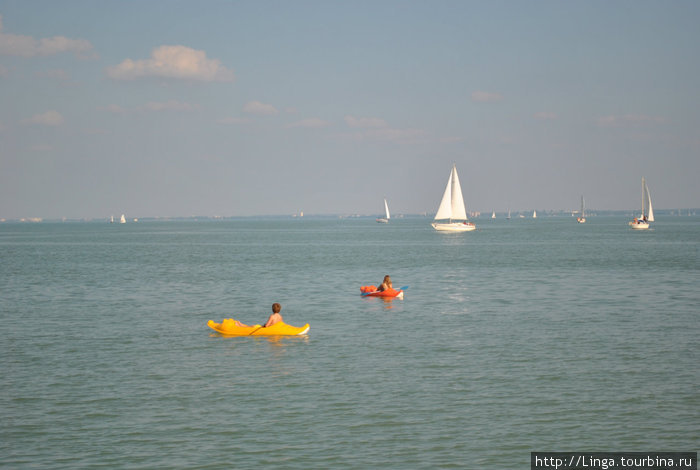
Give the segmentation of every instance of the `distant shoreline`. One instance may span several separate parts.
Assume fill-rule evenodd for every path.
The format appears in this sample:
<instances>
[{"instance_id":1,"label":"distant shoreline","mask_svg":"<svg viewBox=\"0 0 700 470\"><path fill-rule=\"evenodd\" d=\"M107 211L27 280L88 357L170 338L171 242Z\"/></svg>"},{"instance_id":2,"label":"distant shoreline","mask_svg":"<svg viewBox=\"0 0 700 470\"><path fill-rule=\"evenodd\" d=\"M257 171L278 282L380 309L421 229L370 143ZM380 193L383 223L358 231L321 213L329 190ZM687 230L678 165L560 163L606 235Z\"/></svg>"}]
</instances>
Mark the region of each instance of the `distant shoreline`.
<instances>
[{"instance_id":1,"label":"distant shoreline","mask_svg":"<svg viewBox=\"0 0 700 470\"><path fill-rule=\"evenodd\" d=\"M278 214L278 215L219 216L174 216L170 217L162 216L142 216L127 219L127 224L147 222L171 222L175 221L186 222L215 221L257 220L299 220L358 219L375 219L379 214L308 214L303 216ZM110 223L110 217L58 218L21 217L23 218L0 218L0 223ZM638 208L628 210L586 210L586 217L633 217L639 212ZM678 217L692 217L700 214L700 208L691 208L687 209L655 209L655 214L659 216ZM577 217L577 211L554 210L537 209L538 218L557 217ZM401 219L432 219L434 214L424 214L395 214L392 220ZM533 209L519 211L511 211L511 219L532 219ZM469 219L491 219L491 211L470 213ZM496 219L505 219L507 212L496 212ZM114 225L120 225L117 221Z\"/></svg>"}]
</instances>

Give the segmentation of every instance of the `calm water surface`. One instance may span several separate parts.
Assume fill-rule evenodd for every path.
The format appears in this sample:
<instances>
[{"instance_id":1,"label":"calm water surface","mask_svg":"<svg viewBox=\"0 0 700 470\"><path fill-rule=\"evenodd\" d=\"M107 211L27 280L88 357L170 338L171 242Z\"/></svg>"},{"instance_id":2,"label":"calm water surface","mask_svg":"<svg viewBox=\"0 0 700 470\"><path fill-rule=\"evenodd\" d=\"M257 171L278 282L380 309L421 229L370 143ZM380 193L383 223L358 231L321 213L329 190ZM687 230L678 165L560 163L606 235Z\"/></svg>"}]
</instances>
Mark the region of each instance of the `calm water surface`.
<instances>
[{"instance_id":1,"label":"calm water surface","mask_svg":"<svg viewBox=\"0 0 700 470\"><path fill-rule=\"evenodd\" d=\"M385 226L368 219L318 220L307 219L194 222L0 224L0 468L98 468L440 468L529 469L530 451L697 451L700 443L700 219L661 216L650 232L633 232L621 218L598 217L581 226L568 218L476 220L479 231L465 234L436 233L425 219L398 219ZM207 328L206 320L233 317L249 324L266 320L273 302L281 302L286 323L312 326L308 337L262 338L223 338ZM402 302L360 297L359 286L378 282L389 273L397 286L410 285Z\"/></svg>"}]
</instances>

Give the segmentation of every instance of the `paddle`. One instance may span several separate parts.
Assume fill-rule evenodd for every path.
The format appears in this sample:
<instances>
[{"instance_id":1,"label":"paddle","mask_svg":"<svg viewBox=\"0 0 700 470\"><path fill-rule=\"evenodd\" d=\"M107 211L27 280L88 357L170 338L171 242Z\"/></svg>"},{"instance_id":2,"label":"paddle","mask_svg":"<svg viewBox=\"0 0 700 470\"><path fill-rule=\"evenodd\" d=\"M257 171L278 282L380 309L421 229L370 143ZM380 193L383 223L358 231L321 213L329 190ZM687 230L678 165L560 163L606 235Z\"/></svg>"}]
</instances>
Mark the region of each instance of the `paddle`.
<instances>
[{"instance_id":1,"label":"paddle","mask_svg":"<svg viewBox=\"0 0 700 470\"><path fill-rule=\"evenodd\" d=\"M255 328L254 330L249 333L248 334L248 335L252 335L255 332L262 328L264 328L260 325L254 325L253 328Z\"/></svg>"}]
</instances>

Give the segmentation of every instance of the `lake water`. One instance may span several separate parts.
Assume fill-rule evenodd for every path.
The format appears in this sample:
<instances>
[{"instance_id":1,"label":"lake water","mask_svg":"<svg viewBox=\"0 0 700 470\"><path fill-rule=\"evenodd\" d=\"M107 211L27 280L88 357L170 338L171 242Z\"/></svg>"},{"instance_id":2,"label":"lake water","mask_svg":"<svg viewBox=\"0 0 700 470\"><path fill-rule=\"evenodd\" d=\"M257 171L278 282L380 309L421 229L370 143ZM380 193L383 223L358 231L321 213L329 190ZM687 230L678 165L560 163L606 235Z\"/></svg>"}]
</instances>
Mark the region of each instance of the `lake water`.
<instances>
[{"instance_id":1,"label":"lake water","mask_svg":"<svg viewBox=\"0 0 700 470\"><path fill-rule=\"evenodd\" d=\"M436 468L529 469L530 451L698 451L700 434L700 218L659 217L650 231L632 231L621 217L592 217L582 226L572 218L476 219L477 232L455 234L434 232L426 218L393 219L387 226L370 219L253 219L189 222L0 224L0 468L100 469L245 468ZM232 317L251 324L266 321L272 302L281 302L285 323L312 326L307 337L221 337L206 326L207 321ZM360 285L378 283L389 273L396 287L410 285L402 301L360 297Z\"/></svg>"}]
</instances>

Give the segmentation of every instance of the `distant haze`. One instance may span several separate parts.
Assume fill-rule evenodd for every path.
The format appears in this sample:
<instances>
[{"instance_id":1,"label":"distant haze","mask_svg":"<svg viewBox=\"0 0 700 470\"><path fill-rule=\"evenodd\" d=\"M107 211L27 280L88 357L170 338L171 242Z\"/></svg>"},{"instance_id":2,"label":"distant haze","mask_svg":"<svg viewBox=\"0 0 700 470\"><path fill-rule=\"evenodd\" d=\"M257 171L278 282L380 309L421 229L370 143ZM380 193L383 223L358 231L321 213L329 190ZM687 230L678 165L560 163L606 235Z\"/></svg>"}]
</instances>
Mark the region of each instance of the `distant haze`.
<instances>
[{"instance_id":1,"label":"distant haze","mask_svg":"<svg viewBox=\"0 0 700 470\"><path fill-rule=\"evenodd\" d=\"M453 163L457 165L468 211L499 212L538 209L578 209L583 194L588 208L602 210L639 209L641 202L641 177L646 177L656 209L700 207L700 62L698 58L700 2L604 1L576 2L409 1L171 2L82 2L69 0L60 2L0 2L0 218L50 218L184 216L236 216L282 214L381 214L385 196L393 213L435 213Z\"/></svg>"}]
</instances>

